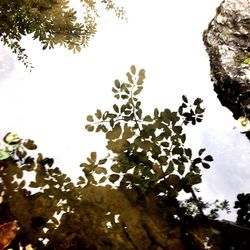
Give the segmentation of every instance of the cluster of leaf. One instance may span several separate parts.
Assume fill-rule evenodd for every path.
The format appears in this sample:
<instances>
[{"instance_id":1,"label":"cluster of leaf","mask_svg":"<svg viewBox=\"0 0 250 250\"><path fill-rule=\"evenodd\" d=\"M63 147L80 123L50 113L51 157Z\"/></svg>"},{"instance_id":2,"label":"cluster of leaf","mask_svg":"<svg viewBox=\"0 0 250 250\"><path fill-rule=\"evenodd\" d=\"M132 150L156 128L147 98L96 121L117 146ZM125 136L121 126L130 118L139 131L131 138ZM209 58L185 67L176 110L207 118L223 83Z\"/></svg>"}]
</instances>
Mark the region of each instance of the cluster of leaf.
<instances>
[{"instance_id":1,"label":"cluster of leaf","mask_svg":"<svg viewBox=\"0 0 250 250\"><path fill-rule=\"evenodd\" d=\"M222 211L226 211L226 213L230 213L230 209L228 200L220 201L217 199L213 202L204 202L201 196L195 199L193 198L195 197L190 197L184 201L180 201L181 207L185 209L185 214L194 217L199 217L203 215L202 213L201 215L200 208L202 211L209 210L207 213L207 217L211 219L215 219L219 217L219 212ZM197 205L198 203L198 207Z\"/></svg>"},{"instance_id":2,"label":"cluster of leaf","mask_svg":"<svg viewBox=\"0 0 250 250\"><path fill-rule=\"evenodd\" d=\"M143 249L141 243L151 246L163 246L168 249L177 244L184 246L186 235L196 235L189 228L185 220L185 215L191 215L202 214L202 210L211 206L195 196L194 189L195 185L201 182L201 168L210 168L209 163L214 159L209 155L204 155L205 149L199 149L197 156L193 154L191 149L185 146L186 135L183 130L185 125L194 124L202 120L204 110L201 106L202 100L198 98L190 105L185 96L181 97L183 101L177 111L153 109L153 115L144 115L142 111L142 104L138 97L143 88L145 74L144 70L138 70L132 65L124 83L116 80L112 90L116 99L111 111L105 111L97 110L93 116L87 116L88 123L85 128L90 131L103 132L107 140L108 157L99 160L96 152L92 152L85 163L80 164L84 174L79 177L78 183L74 184L68 176L55 167L53 159L38 154L35 158L29 150L33 150L37 148L32 140L23 140L13 135L5 136L5 142L10 146L13 142L16 146L8 151L8 157L0 159L0 194L4 201L0 205L0 224L17 220L19 224L20 229L9 247L15 250L19 249L19 245L26 246L30 244L36 249L136 249ZM216 201L212 206L210 218L215 218L219 209L227 208L228 203L220 203ZM182 189L193 196L187 201L180 204L176 197ZM118 214L119 221L114 220ZM175 219L176 214L181 220Z\"/></svg>"},{"instance_id":3,"label":"cluster of leaf","mask_svg":"<svg viewBox=\"0 0 250 250\"><path fill-rule=\"evenodd\" d=\"M107 222L115 226L114 215L109 213L110 210L104 206L104 208L100 208L95 204L99 204L98 198L93 199L94 194L92 189L88 190L86 186L79 185L75 185L67 175L61 172L59 168L54 166L54 160L39 153L34 157L34 151L37 147L32 140L18 139L18 146L12 149L8 158L0 159L0 193L2 202L0 202L0 224L17 221L19 229L15 238L13 237L5 244L10 243L9 248L16 250L20 249L20 245L25 246L31 245L36 249L72 249L72 246L79 247L74 249L95 249L96 245L102 245L110 233L107 226ZM106 192L106 188L97 192L98 197L101 191Z\"/></svg>"},{"instance_id":4,"label":"cluster of leaf","mask_svg":"<svg viewBox=\"0 0 250 250\"><path fill-rule=\"evenodd\" d=\"M237 200L235 203L234 209L235 208L237 208L238 209L237 214L238 214L236 223L239 225L250 228L250 193L245 194L243 193L237 195Z\"/></svg>"},{"instance_id":5,"label":"cluster of leaf","mask_svg":"<svg viewBox=\"0 0 250 250\"><path fill-rule=\"evenodd\" d=\"M53 159L44 157L40 154L35 158L30 156L29 150L35 150L36 146L32 140L21 140L20 145L12 152L11 157L0 161L0 193L4 200L0 205L1 214L0 215L0 222L4 222L8 221L17 220L20 226L21 231L11 245L15 249L19 249L18 244L26 245L31 244L39 248L43 246L42 240L49 238L50 235L53 234L59 224L58 215L65 212L70 212L74 206L76 200L80 198L78 190L67 175L62 173L58 168L53 166ZM42 230L46 227L46 231Z\"/></svg>"},{"instance_id":6,"label":"cluster of leaf","mask_svg":"<svg viewBox=\"0 0 250 250\"><path fill-rule=\"evenodd\" d=\"M106 135L107 143L107 148L110 152L112 163L109 171L101 165L106 163L107 159L97 161L96 153L94 151L86 163L81 164L86 177L91 184L100 184L107 180L112 183L118 183L122 187L129 188L138 187L143 192L154 189L158 193L162 193L175 196L182 190L190 192L193 186L201 182L201 166L205 168L209 168L209 163L214 159L209 155L203 156L205 149L199 150L197 157L193 157L192 149L184 147L186 136L183 131L183 125L194 124L201 122L204 110L201 106L202 101L199 97L190 106L186 96L182 96L183 102L176 113L168 109L161 111L154 109L153 115L143 115L141 104L138 95L142 90L145 77L145 70L142 69L137 72L137 68L133 65L127 73L127 80L122 83L118 80L115 80L112 90L118 102L113 105L113 110L103 112L98 109L94 116L88 114L86 129L89 131L101 131ZM98 183L95 179L94 174L104 174Z\"/></svg>"},{"instance_id":7,"label":"cluster of leaf","mask_svg":"<svg viewBox=\"0 0 250 250\"><path fill-rule=\"evenodd\" d=\"M24 36L31 34L34 39L38 39L43 45L43 49L50 48L48 49L54 48L55 45L62 45L70 50L76 51L80 51L82 47L87 46L91 36L95 35L97 23L95 19L99 16L98 11L98 3L91 0L80 0L82 7L83 13L80 19L76 9L71 8L69 0L18 0L1 0L0 7L0 41L11 49L13 53L17 54L18 59L22 61L27 66L29 66L25 52L25 49L19 44ZM118 17L124 17L124 10L113 2L113 0L103 1L100 2L105 6L106 10L114 10Z\"/></svg>"}]
</instances>

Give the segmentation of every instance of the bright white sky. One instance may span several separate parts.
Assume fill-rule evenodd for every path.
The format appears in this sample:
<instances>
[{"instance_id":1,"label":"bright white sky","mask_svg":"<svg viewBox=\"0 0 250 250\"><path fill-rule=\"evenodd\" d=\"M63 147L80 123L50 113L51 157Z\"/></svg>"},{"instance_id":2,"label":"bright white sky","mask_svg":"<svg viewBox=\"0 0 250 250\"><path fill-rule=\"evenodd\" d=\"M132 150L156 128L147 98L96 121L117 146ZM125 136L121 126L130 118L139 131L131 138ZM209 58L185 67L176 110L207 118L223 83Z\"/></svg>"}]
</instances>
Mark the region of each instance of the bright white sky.
<instances>
[{"instance_id":1,"label":"bright white sky","mask_svg":"<svg viewBox=\"0 0 250 250\"><path fill-rule=\"evenodd\" d=\"M50 51L42 51L39 43L26 39L24 43L30 60L35 67L30 74L5 47L0 49L0 103L2 120L0 126L1 136L10 131L18 133L21 137L34 139L42 153L47 156L55 159L56 164L73 177L79 174L78 164L82 163L91 151L98 151L101 158L106 155L104 136L100 134L89 133L84 130L85 119L88 114L93 114L97 108L104 110L110 109L113 101L111 89L115 78L123 79L131 64L135 64L139 68L145 68L147 77L144 90L141 96L143 103L144 112L151 112L155 107L164 108L168 107L174 109L181 103L181 95L186 94L190 100L197 97L203 98L206 109L204 122L200 125L189 128L187 132L189 146L195 150L201 148L207 148L207 152L215 158L211 169L204 172L204 179L201 189L203 197L208 200L227 199L233 204L239 192L249 192L250 171L248 165L250 158L249 143L243 135L233 129L235 122L230 112L221 106L213 90L213 86L209 74L209 60L202 41L202 33L215 14L215 10L219 5L221 1L217 0L180 0L176 1L154 0L121 1L127 12L128 22L119 20L110 15L105 16L99 25L96 37L90 43L90 47L84 50L79 54L73 54L61 48ZM234 218L232 214L226 218Z\"/></svg>"}]
</instances>

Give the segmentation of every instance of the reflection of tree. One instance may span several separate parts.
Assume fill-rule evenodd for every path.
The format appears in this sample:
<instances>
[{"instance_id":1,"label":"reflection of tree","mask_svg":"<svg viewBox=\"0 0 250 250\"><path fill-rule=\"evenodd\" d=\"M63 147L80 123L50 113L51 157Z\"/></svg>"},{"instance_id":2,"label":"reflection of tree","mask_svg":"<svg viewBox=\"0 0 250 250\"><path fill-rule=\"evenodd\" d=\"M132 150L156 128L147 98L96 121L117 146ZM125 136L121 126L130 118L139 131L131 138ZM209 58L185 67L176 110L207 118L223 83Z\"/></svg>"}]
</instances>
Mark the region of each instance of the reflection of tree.
<instances>
[{"instance_id":1,"label":"reflection of tree","mask_svg":"<svg viewBox=\"0 0 250 250\"><path fill-rule=\"evenodd\" d=\"M50 49L57 45L61 45L75 52L88 45L90 38L95 35L97 28L97 22L96 20L99 16L100 5L104 7L108 12L110 10L115 12L116 16L120 17L124 17L124 10L115 4L113 0L95 2L91 0L84 0L77 1L81 6L81 15L78 14L76 9L70 7L68 0L56 0L58 1L44 0L37 1L31 0L1 0L0 5L0 40L4 45L8 46L17 57L20 60L27 66L29 66L25 52L25 49L21 46L21 42L24 36L31 35L34 40L39 40L42 44L44 49L48 48Z\"/></svg>"},{"instance_id":2,"label":"reflection of tree","mask_svg":"<svg viewBox=\"0 0 250 250\"><path fill-rule=\"evenodd\" d=\"M238 215L237 220L237 224L242 226L250 228L250 193L246 194L242 193L243 194L238 194L237 199L239 199L235 202L235 206L234 207L238 209L237 213Z\"/></svg>"},{"instance_id":3,"label":"reflection of tree","mask_svg":"<svg viewBox=\"0 0 250 250\"><path fill-rule=\"evenodd\" d=\"M215 249L223 249L224 240L228 238L231 228L235 229L235 236L239 231L235 225L217 221L213 219L218 210L212 212L213 217L206 215L203 209L204 202L194 193L194 186L201 182L201 167L208 169L212 160L211 155L204 155L206 149L201 149L196 156L190 148L185 147L186 136L183 131L184 126L202 121L204 110L201 106L202 101L199 97L190 105L186 96L182 96L183 102L176 112L166 109L162 111L155 109L153 115L143 115L138 95L143 88L145 73L144 69L138 72L133 65L127 75L127 80L122 83L116 80L112 90L117 101L113 106L113 110L104 112L97 110L94 116L87 116L88 123L85 129L92 131L103 132L106 136L109 155L106 159L98 159L97 152L92 152L85 163L80 164L84 175L79 177L78 183L74 184L69 177L53 165L53 159L45 157L40 153L35 159L29 155L28 151L37 148L32 140L22 140L20 145L12 151L10 157L1 161L1 176L0 191L4 201L0 205L0 222L17 220L20 226L17 236L9 246L13 249L19 249L19 242L23 246L30 244L37 249L170 249L204 249L204 244L213 245ZM246 246L248 239L244 233L246 229L241 227L241 242L231 237L226 246L234 246L235 242ZM190 194L191 200L180 203L177 196L182 190ZM29 173L29 182L26 177Z\"/></svg>"}]
</instances>

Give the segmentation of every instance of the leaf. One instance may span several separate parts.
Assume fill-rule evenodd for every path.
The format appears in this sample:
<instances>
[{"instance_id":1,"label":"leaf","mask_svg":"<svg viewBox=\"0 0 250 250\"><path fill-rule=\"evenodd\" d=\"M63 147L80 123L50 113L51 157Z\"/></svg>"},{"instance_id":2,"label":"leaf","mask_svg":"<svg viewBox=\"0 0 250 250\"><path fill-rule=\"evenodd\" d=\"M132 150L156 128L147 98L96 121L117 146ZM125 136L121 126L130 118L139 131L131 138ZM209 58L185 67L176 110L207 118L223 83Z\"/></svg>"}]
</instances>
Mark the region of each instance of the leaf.
<instances>
[{"instance_id":1,"label":"leaf","mask_svg":"<svg viewBox=\"0 0 250 250\"><path fill-rule=\"evenodd\" d=\"M125 110L124 113L126 115L130 115L132 111L130 110Z\"/></svg>"},{"instance_id":2,"label":"leaf","mask_svg":"<svg viewBox=\"0 0 250 250\"><path fill-rule=\"evenodd\" d=\"M113 183L117 181L120 177L120 175L115 174L111 174L109 177L109 181Z\"/></svg>"},{"instance_id":3,"label":"leaf","mask_svg":"<svg viewBox=\"0 0 250 250\"><path fill-rule=\"evenodd\" d=\"M108 118L109 112L107 111L105 111L102 116L102 118L104 121Z\"/></svg>"},{"instance_id":4,"label":"leaf","mask_svg":"<svg viewBox=\"0 0 250 250\"><path fill-rule=\"evenodd\" d=\"M124 92L129 95L130 93L130 92L127 85L126 86L124 89Z\"/></svg>"},{"instance_id":5,"label":"leaf","mask_svg":"<svg viewBox=\"0 0 250 250\"><path fill-rule=\"evenodd\" d=\"M202 166L206 169L209 169L210 167L211 166L207 163L202 162Z\"/></svg>"},{"instance_id":6,"label":"leaf","mask_svg":"<svg viewBox=\"0 0 250 250\"><path fill-rule=\"evenodd\" d=\"M213 157L211 155L207 155L204 159L205 161L209 161L209 162L213 161Z\"/></svg>"},{"instance_id":7,"label":"leaf","mask_svg":"<svg viewBox=\"0 0 250 250\"><path fill-rule=\"evenodd\" d=\"M192 150L189 148L188 148L184 150L186 155L190 158L192 157Z\"/></svg>"},{"instance_id":8,"label":"leaf","mask_svg":"<svg viewBox=\"0 0 250 250\"><path fill-rule=\"evenodd\" d=\"M198 105L195 109L195 113L197 114L201 114L204 113L205 109L202 108Z\"/></svg>"},{"instance_id":9,"label":"leaf","mask_svg":"<svg viewBox=\"0 0 250 250\"><path fill-rule=\"evenodd\" d=\"M106 126L102 124L102 128L101 128L104 133L106 133L108 130Z\"/></svg>"},{"instance_id":10,"label":"leaf","mask_svg":"<svg viewBox=\"0 0 250 250\"><path fill-rule=\"evenodd\" d=\"M95 173L98 174L102 174L102 173L106 175L107 173L107 169L103 167L98 167L95 169Z\"/></svg>"},{"instance_id":11,"label":"leaf","mask_svg":"<svg viewBox=\"0 0 250 250\"><path fill-rule=\"evenodd\" d=\"M179 176L175 174L172 174L168 176L166 180L168 185L174 185L172 186L177 187L180 183L180 178Z\"/></svg>"},{"instance_id":12,"label":"leaf","mask_svg":"<svg viewBox=\"0 0 250 250\"><path fill-rule=\"evenodd\" d=\"M115 86L119 89L121 85L119 80L116 79L114 82Z\"/></svg>"},{"instance_id":13,"label":"leaf","mask_svg":"<svg viewBox=\"0 0 250 250\"><path fill-rule=\"evenodd\" d=\"M93 122L94 120L92 115L88 115L86 119L87 119L88 122Z\"/></svg>"},{"instance_id":14,"label":"leaf","mask_svg":"<svg viewBox=\"0 0 250 250\"><path fill-rule=\"evenodd\" d=\"M186 96L184 95L182 95L182 98L183 102L188 103L188 100Z\"/></svg>"},{"instance_id":15,"label":"leaf","mask_svg":"<svg viewBox=\"0 0 250 250\"><path fill-rule=\"evenodd\" d=\"M188 184L192 186L197 184L201 183L202 179L201 181L201 175L199 174L191 174L188 179Z\"/></svg>"},{"instance_id":16,"label":"leaf","mask_svg":"<svg viewBox=\"0 0 250 250\"><path fill-rule=\"evenodd\" d=\"M148 122L152 122L153 120L150 115L146 115L143 120L144 121Z\"/></svg>"},{"instance_id":17,"label":"leaf","mask_svg":"<svg viewBox=\"0 0 250 250\"><path fill-rule=\"evenodd\" d=\"M136 69L135 65L132 65L130 68L131 73L134 75L136 74Z\"/></svg>"},{"instance_id":18,"label":"leaf","mask_svg":"<svg viewBox=\"0 0 250 250\"><path fill-rule=\"evenodd\" d=\"M105 182L107 179L106 175L105 177L104 175L99 181L98 183L100 184Z\"/></svg>"},{"instance_id":19,"label":"leaf","mask_svg":"<svg viewBox=\"0 0 250 250\"><path fill-rule=\"evenodd\" d=\"M181 105L178 109L178 112L181 116L183 113L183 107Z\"/></svg>"},{"instance_id":20,"label":"leaf","mask_svg":"<svg viewBox=\"0 0 250 250\"><path fill-rule=\"evenodd\" d=\"M112 128L114 127L114 119L112 119L114 118L110 119L109 123Z\"/></svg>"},{"instance_id":21,"label":"leaf","mask_svg":"<svg viewBox=\"0 0 250 250\"><path fill-rule=\"evenodd\" d=\"M177 159L173 159L173 163L177 165L181 164L179 163L181 162Z\"/></svg>"},{"instance_id":22,"label":"leaf","mask_svg":"<svg viewBox=\"0 0 250 250\"><path fill-rule=\"evenodd\" d=\"M192 163L194 165L202 162L201 158L195 158Z\"/></svg>"},{"instance_id":23,"label":"leaf","mask_svg":"<svg viewBox=\"0 0 250 250\"><path fill-rule=\"evenodd\" d=\"M241 63L244 64L250 64L250 58L248 58L244 59L245 60Z\"/></svg>"},{"instance_id":24,"label":"leaf","mask_svg":"<svg viewBox=\"0 0 250 250\"><path fill-rule=\"evenodd\" d=\"M154 139L159 142L164 140L165 137L164 132L161 133ZM166 143L166 145L163 144L163 146L168 147ZM166 142L161 142L164 143Z\"/></svg>"},{"instance_id":25,"label":"leaf","mask_svg":"<svg viewBox=\"0 0 250 250\"><path fill-rule=\"evenodd\" d=\"M88 123L85 127L86 130L90 132L92 132L94 130L94 126L89 124Z\"/></svg>"},{"instance_id":26,"label":"leaf","mask_svg":"<svg viewBox=\"0 0 250 250\"><path fill-rule=\"evenodd\" d=\"M122 137L122 139L126 140L134 136L135 132L134 131L131 127L128 127L127 122L124 126L124 131Z\"/></svg>"},{"instance_id":27,"label":"leaf","mask_svg":"<svg viewBox=\"0 0 250 250\"><path fill-rule=\"evenodd\" d=\"M0 160L4 160L10 157L10 154L4 151L0 151Z\"/></svg>"},{"instance_id":28,"label":"leaf","mask_svg":"<svg viewBox=\"0 0 250 250\"><path fill-rule=\"evenodd\" d=\"M171 131L167 126L164 130L164 137L167 139L170 137L172 132Z\"/></svg>"},{"instance_id":29,"label":"leaf","mask_svg":"<svg viewBox=\"0 0 250 250\"><path fill-rule=\"evenodd\" d=\"M139 72L139 77L141 77L145 78L145 69L141 69Z\"/></svg>"},{"instance_id":30,"label":"leaf","mask_svg":"<svg viewBox=\"0 0 250 250\"><path fill-rule=\"evenodd\" d=\"M180 138L183 144L184 142L185 144L186 139L186 135L184 134L183 133L180 137Z\"/></svg>"},{"instance_id":31,"label":"leaf","mask_svg":"<svg viewBox=\"0 0 250 250\"><path fill-rule=\"evenodd\" d=\"M159 111L156 107L154 110L154 118L158 118L159 114Z\"/></svg>"},{"instance_id":32,"label":"leaf","mask_svg":"<svg viewBox=\"0 0 250 250\"><path fill-rule=\"evenodd\" d=\"M117 123L112 130L106 133L106 138L110 140L114 140L119 138L121 134L122 130L120 124L121 123Z\"/></svg>"},{"instance_id":33,"label":"leaf","mask_svg":"<svg viewBox=\"0 0 250 250\"><path fill-rule=\"evenodd\" d=\"M102 114L101 110L97 109L95 115L97 118L97 119L101 119L102 115Z\"/></svg>"},{"instance_id":34,"label":"leaf","mask_svg":"<svg viewBox=\"0 0 250 250\"><path fill-rule=\"evenodd\" d=\"M167 169L165 172L166 176L167 175L171 174L174 170L174 165L172 161L170 161Z\"/></svg>"},{"instance_id":35,"label":"leaf","mask_svg":"<svg viewBox=\"0 0 250 250\"><path fill-rule=\"evenodd\" d=\"M64 184L64 188L67 190L71 190L74 189L74 184L71 182L67 183L65 186Z\"/></svg>"},{"instance_id":36,"label":"leaf","mask_svg":"<svg viewBox=\"0 0 250 250\"><path fill-rule=\"evenodd\" d=\"M22 180L19 185L19 189L23 189L25 185L25 180Z\"/></svg>"},{"instance_id":37,"label":"leaf","mask_svg":"<svg viewBox=\"0 0 250 250\"><path fill-rule=\"evenodd\" d=\"M117 113L119 113L119 109L118 105L114 104L113 107L114 111Z\"/></svg>"},{"instance_id":38,"label":"leaf","mask_svg":"<svg viewBox=\"0 0 250 250\"><path fill-rule=\"evenodd\" d=\"M52 166L54 163L54 159L52 158L45 157L45 158L39 161L39 165L40 164L44 166L47 164L49 167L53 167Z\"/></svg>"},{"instance_id":39,"label":"leaf","mask_svg":"<svg viewBox=\"0 0 250 250\"><path fill-rule=\"evenodd\" d=\"M141 105L141 103L142 102L138 101L135 106L136 106L136 107L138 110Z\"/></svg>"},{"instance_id":40,"label":"leaf","mask_svg":"<svg viewBox=\"0 0 250 250\"><path fill-rule=\"evenodd\" d=\"M96 185L97 183L97 182L92 174L90 174L87 178L89 184Z\"/></svg>"},{"instance_id":41,"label":"leaf","mask_svg":"<svg viewBox=\"0 0 250 250\"><path fill-rule=\"evenodd\" d=\"M205 148L201 148L203 149L200 149L198 153L200 157L203 153L204 153L206 149Z\"/></svg>"},{"instance_id":42,"label":"leaf","mask_svg":"<svg viewBox=\"0 0 250 250\"><path fill-rule=\"evenodd\" d=\"M24 147L29 150L33 150L37 149L37 145L35 144L33 140L27 139L29 140L26 140L23 144Z\"/></svg>"},{"instance_id":43,"label":"leaf","mask_svg":"<svg viewBox=\"0 0 250 250\"><path fill-rule=\"evenodd\" d=\"M128 99L129 97L129 95L124 95L126 94L120 96L122 97L120 98L124 99Z\"/></svg>"},{"instance_id":44,"label":"leaf","mask_svg":"<svg viewBox=\"0 0 250 250\"><path fill-rule=\"evenodd\" d=\"M137 90L136 89L133 93L133 95L137 95L142 91L143 87L138 87Z\"/></svg>"},{"instance_id":45,"label":"leaf","mask_svg":"<svg viewBox=\"0 0 250 250\"><path fill-rule=\"evenodd\" d=\"M140 120L142 117L142 109L138 109L136 112L136 114Z\"/></svg>"},{"instance_id":46,"label":"leaf","mask_svg":"<svg viewBox=\"0 0 250 250\"><path fill-rule=\"evenodd\" d=\"M98 132L101 130L102 130L102 126L104 125L100 124L97 126L95 131Z\"/></svg>"},{"instance_id":47,"label":"leaf","mask_svg":"<svg viewBox=\"0 0 250 250\"><path fill-rule=\"evenodd\" d=\"M182 132L182 127L180 126L175 126L172 128L175 133L177 134L181 134Z\"/></svg>"},{"instance_id":48,"label":"leaf","mask_svg":"<svg viewBox=\"0 0 250 250\"><path fill-rule=\"evenodd\" d=\"M165 147L169 147L170 143L169 145L169 142L163 142L162 141L161 146Z\"/></svg>"},{"instance_id":49,"label":"leaf","mask_svg":"<svg viewBox=\"0 0 250 250\"><path fill-rule=\"evenodd\" d=\"M172 154L175 155L183 155L183 148L179 147L174 147L172 150Z\"/></svg>"},{"instance_id":50,"label":"leaf","mask_svg":"<svg viewBox=\"0 0 250 250\"><path fill-rule=\"evenodd\" d=\"M144 140L145 141L141 141L139 144L139 147L143 149L144 150L149 151L151 149L152 143L150 141L146 140Z\"/></svg>"},{"instance_id":51,"label":"leaf","mask_svg":"<svg viewBox=\"0 0 250 250\"><path fill-rule=\"evenodd\" d=\"M86 181L85 181L84 177L80 176L78 178L79 182L78 180L77 185L85 184Z\"/></svg>"},{"instance_id":52,"label":"leaf","mask_svg":"<svg viewBox=\"0 0 250 250\"><path fill-rule=\"evenodd\" d=\"M132 75L131 75L128 71L126 75L128 80L131 84L134 84Z\"/></svg>"},{"instance_id":53,"label":"leaf","mask_svg":"<svg viewBox=\"0 0 250 250\"><path fill-rule=\"evenodd\" d=\"M3 140L6 144L13 145L19 144L21 141L20 137L15 133L10 132L8 133L4 136Z\"/></svg>"},{"instance_id":54,"label":"leaf","mask_svg":"<svg viewBox=\"0 0 250 250\"><path fill-rule=\"evenodd\" d=\"M90 156L92 161L95 162L97 157L97 153L95 152L91 152Z\"/></svg>"},{"instance_id":55,"label":"leaf","mask_svg":"<svg viewBox=\"0 0 250 250\"><path fill-rule=\"evenodd\" d=\"M196 98L198 99L195 99L194 104L193 102L194 105L198 105L202 103L204 101L200 98Z\"/></svg>"},{"instance_id":56,"label":"leaf","mask_svg":"<svg viewBox=\"0 0 250 250\"><path fill-rule=\"evenodd\" d=\"M99 160L98 164L102 165L106 163L107 162L107 158L105 158L100 160Z\"/></svg>"},{"instance_id":57,"label":"leaf","mask_svg":"<svg viewBox=\"0 0 250 250\"><path fill-rule=\"evenodd\" d=\"M116 94L118 93L118 90L116 88L112 87L112 92Z\"/></svg>"},{"instance_id":58,"label":"leaf","mask_svg":"<svg viewBox=\"0 0 250 250\"><path fill-rule=\"evenodd\" d=\"M165 156L162 156L158 157L158 162L162 165L166 165L167 163L168 158Z\"/></svg>"},{"instance_id":59,"label":"leaf","mask_svg":"<svg viewBox=\"0 0 250 250\"><path fill-rule=\"evenodd\" d=\"M45 184L45 178L44 173L43 173L40 171L39 170L36 174L36 175L35 179L37 184L39 187L43 187Z\"/></svg>"},{"instance_id":60,"label":"leaf","mask_svg":"<svg viewBox=\"0 0 250 250\"><path fill-rule=\"evenodd\" d=\"M115 164L111 166L111 170L116 173L120 173L121 172L121 168L120 165L116 164Z\"/></svg>"},{"instance_id":61,"label":"leaf","mask_svg":"<svg viewBox=\"0 0 250 250\"><path fill-rule=\"evenodd\" d=\"M185 170L185 168L184 164L179 164L178 167L178 173L181 175L183 175Z\"/></svg>"},{"instance_id":62,"label":"leaf","mask_svg":"<svg viewBox=\"0 0 250 250\"><path fill-rule=\"evenodd\" d=\"M178 116L177 112L171 112L169 117L173 124L173 125L180 120L179 116Z\"/></svg>"},{"instance_id":63,"label":"leaf","mask_svg":"<svg viewBox=\"0 0 250 250\"><path fill-rule=\"evenodd\" d=\"M117 116L117 114L111 113L108 112L107 115L108 118L115 119Z\"/></svg>"},{"instance_id":64,"label":"leaf","mask_svg":"<svg viewBox=\"0 0 250 250\"><path fill-rule=\"evenodd\" d=\"M196 173L200 174L201 171L199 167L195 165L196 166L192 166L192 171L194 171Z\"/></svg>"},{"instance_id":65,"label":"leaf","mask_svg":"<svg viewBox=\"0 0 250 250\"><path fill-rule=\"evenodd\" d=\"M137 81L137 85L142 85L144 81L145 77L145 70L143 69L142 68L139 72L139 77Z\"/></svg>"},{"instance_id":66,"label":"leaf","mask_svg":"<svg viewBox=\"0 0 250 250\"><path fill-rule=\"evenodd\" d=\"M171 111L167 109L165 109L162 113L161 111L160 117L161 115L161 119L164 120L162 121L168 124L170 123L171 117Z\"/></svg>"}]
</instances>

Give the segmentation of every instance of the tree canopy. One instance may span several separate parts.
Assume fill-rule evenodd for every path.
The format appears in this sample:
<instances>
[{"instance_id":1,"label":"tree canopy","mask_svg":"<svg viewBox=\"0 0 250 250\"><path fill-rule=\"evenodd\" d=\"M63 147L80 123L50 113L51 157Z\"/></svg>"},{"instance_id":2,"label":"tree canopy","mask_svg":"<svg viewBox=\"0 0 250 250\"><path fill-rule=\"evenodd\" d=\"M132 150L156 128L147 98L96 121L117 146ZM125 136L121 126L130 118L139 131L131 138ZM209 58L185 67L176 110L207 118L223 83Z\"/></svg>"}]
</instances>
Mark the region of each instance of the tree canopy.
<instances>
[{"instance_id":1,"label":"tree canopy","mask_svg":"<svg viewBox=\"0 0 250 250\"><path fill-rule=\"evenodd\" d=\"M96 152L91 152L86 161L80 165L83 174L79 178L77 183L72 182L70 178L55 166L52 158L44 157L40 152L36 157L29 151L37 148L33 141L29 139L20 139L17 135L10 133L5 136L1 145L0 186L1 201L0 208L0 230L2 234L8 229L9 235L0 239L1 244L15 250L22 246L31 246L35 249L204 249L204 245L213 245L215 249L227 249L222 246L232 230L215 220L219 209L227 209L228 204L215 202L215 207L207 206L212 210L207 213L205 209L206 205L201 198L197 197L195 186L202 181L201 168L209 169L213 157L205 153L206 149L201 149L196 153L185 146L186 136L184 132L184 126L202 121L204 110L201 106L202 101L199 97L190 104L186 96L182 96L182 102L176 112L166 108L161 111L155 108L152 114L143 115L142 104L138 96L142 90L145 77L145 70L138 70L132 65L125 81L115 80L112 90L117 101L109 112L97 109L94 115L88 115L86 130L104 133L107 140L108 157L104 158L99 158ZM178 194L183 191L191 195L188 201L179 201ZM248 245L244 227L240 234L242 246ZM230 236L229 246L235 246L235 238ZM217 230L224 233L217 234Z\"/></svg>"},{"instance_id":2,"label":"tree canopy","mask_svg":"<svg viewBox=\"0 0 250 250\"><path fill-rule=\"evenodd\" d=\"M17 54L18 59L22 61L27 66L29 66L25 52L25 50L21 45L21 41L24 36L31 35L32 38L40 41L44 49L49 48L49 49L54 48L55 45L61 45L70 50L79 51L84 47L88 45L90 37L95 35L97 27L97 19L100 15L99 13L103 6L108 11L113 10L117 16L123 18L124 16L124 11L122 7L117 6L113 0L102 0L97 2L90 0L81 0L77 1L82 7L78 14L77 9L72 8L68 0L1 0L0 5L0 41L11 49L13 53Z\"/></svg>"}]
</instances>

